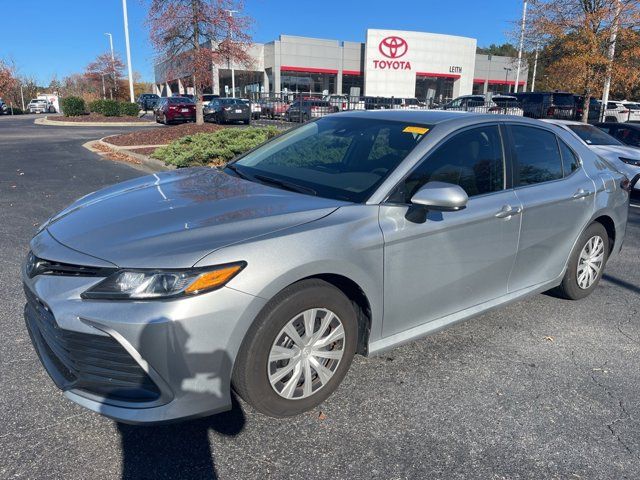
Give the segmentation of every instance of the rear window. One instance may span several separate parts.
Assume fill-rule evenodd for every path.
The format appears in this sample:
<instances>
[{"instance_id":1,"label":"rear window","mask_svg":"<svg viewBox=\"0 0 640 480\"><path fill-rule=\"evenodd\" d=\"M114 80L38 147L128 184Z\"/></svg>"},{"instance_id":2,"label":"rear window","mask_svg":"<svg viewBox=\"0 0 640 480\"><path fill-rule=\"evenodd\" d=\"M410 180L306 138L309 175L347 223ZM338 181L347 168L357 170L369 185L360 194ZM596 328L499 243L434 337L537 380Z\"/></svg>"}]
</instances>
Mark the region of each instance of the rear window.
<instances>
[{"instance_id":1,"label":"rear window","mask_svg":"<svg viewBox=\"0 0 640 480\"><path fill-rule=\"evenodd\" d=\"M554 94L553 97L553 102L555 105L564 106L573 106L576 104L575 103L573 95L567 94L566 95Z\"/></svg>"},{"instance_id":2,"label":"rear window","mask_svg":"<svg viewBox=\"0 0 640 480\"><path fill-rule=\"evenodd\" d=\"M568 125L569 129L575 133L588 145L621 145L623 144L600 129L591 125L583 124L585 125Z\"/></svg>"},{"instance_id":3,"label":"rear window","mask_svg":"<svg viewBox=\"0 0 640 480\"><path fill-rule=\"evenodd\" d=\"M169 100L169 103L175 104L188 103L192 103L194 102L190 99L185 97L171 97L167 100Z\"/></svg>"}]
</instances>

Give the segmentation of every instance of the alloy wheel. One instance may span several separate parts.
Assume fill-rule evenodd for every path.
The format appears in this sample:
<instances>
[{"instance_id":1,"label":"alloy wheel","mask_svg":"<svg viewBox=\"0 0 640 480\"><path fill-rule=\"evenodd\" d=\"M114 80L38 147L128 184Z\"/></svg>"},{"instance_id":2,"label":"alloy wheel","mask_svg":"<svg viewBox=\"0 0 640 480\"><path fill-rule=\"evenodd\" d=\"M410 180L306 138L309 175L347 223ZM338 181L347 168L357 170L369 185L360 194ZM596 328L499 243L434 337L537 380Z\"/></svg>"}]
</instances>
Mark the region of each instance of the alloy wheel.
<instances>
[{"instance_id":1,"label":"alloy wheel","mask_svg":"<svg viewBox=\"0 0 640 480\"><path fill-rule=\"evenodd\" d=\"M604 261L604 240L599 236L593 236L585 244L580 254L577 267L577 282L579 287L584 290L589 289L597 280L602 269Z\"/></svg>"},{"instance_id":2,"label":"alloy wheel","mask_svg":"<svg viewBox=\"0 0 640 480\"><path fill-rule=\"evenodd\" d=\"M296 400L309 397L325 386L332 378L344 354L345 344L345 331L342 323L336 314L325 308L313 308L300 313L286 323L277 336L270 350L267 365L267 372L270 384L276 393L286 399Z\"/></svg>"}]
</instances>

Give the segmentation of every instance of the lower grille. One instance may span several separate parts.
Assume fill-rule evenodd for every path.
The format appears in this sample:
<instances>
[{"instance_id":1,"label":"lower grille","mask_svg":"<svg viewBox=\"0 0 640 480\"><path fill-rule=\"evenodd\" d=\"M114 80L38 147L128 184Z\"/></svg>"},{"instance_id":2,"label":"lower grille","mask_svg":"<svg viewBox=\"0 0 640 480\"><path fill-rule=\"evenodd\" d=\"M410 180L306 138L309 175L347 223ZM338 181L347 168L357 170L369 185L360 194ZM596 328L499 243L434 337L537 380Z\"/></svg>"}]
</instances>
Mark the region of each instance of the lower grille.
<instances>
[{"instance_id":1,"label":"lower grille","mask_svg":"<svg viewBox=\"0 0 640 480\"><path fill-rule=\"evenodd\" d=\"M157 400L160 396L160 390L140 366L116 340L109 336L100 336L71 331L59 328L52 313L29 289L25 287L27 302L25 309L25 319L33 342L44 366L58 387L64 390L78 390L103 398L107 404L110 399L119 402L149 402Z\"/></svg>"}]
</instances>

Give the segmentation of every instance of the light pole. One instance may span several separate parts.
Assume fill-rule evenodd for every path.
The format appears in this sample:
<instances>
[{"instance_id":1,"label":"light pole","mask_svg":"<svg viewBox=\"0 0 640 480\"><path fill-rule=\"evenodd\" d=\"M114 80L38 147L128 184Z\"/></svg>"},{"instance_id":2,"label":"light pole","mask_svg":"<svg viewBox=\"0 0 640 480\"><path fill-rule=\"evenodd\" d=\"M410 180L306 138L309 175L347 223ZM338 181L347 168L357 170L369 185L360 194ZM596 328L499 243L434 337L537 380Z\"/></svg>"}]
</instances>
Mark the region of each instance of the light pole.
<instances>
[{"instance_id":1,"label":"light pole","mask_svg":"<svg viewBox=\"0 0 640 480\"><path fill-rule=\"evenodd\" d=\"M23 87L22 83L20 83L20 87L21 101L23 113L25 110L24 98L23 91Z\"/></svg>"},{"instance_id":2,"label":"light pole","mask_svg":"<svg viewBox=\"0 0 640 480\"><path fill-rule=\"evenodd\" d=\"M507 67L503 67L505 71L505 83L507 86L507 93L510 93L510 87L508 81L509 74L512 70L512 69Z\"/></svg>"},{"instance_id":3,"label":"light pole","mask_svg":"<svg viewBox=\"0 0 640 480\"><path fill-rule=\"evenodd\" d=\"M112 78L114 86L115 91L117 96L117 86L116 82L115 65L115 60L112 35L111 33L105 33L105 35L109 37L110 48L111 56L111 62ZM113 94L111 94L111 98L113 98ZM104 83L104 78L103 81Z\"/></svg>"},{"instance_id":4,"label":"light pole","mask_svg":"<svg viewBox=\"0 0 640 480\"><path fill-rule=\"evenodd\" d=\"M608 52L608 61L605 82L603 90L602 103L601 111L599 115L599 120L603 122L606 114L606 108L608 103L611 81L612 69L614 60L617 36L619 24L619 19L621 12L621 4L620 0L616 0L616 9L610 36Z\"/></svg>"},{"instance_id":5,"label":"light pole","mask_svg":"<svg viewBox=\"0 0 640 480\"><path fill-rule=\"evenodd\" d=\"M535 88L535 82L536 78L537 68L539 53L539 45L536 45L535 57L534 61L534 65L532 79L530 92L534 92Z\"/></svg>"},{"instance_id":6,"label":"light pole","mask_svg":"<svg viewBox=\"0 0 640 480\"><path fill-rule=\"evenodd\" d=\"M524 0L523 5L523 10L521 26L521 31L519 47L518 56L516 75L514 93L517 93L520 75L522 54L523 47L526 22L527 0Z\"/></svg>"},{"instance_id":7,"label":"light pole","mask_svg":"<svg viewBox=\"0 0 640 480\"><path fill-rule=\"evenodd\" d=\"M124 25L126 49L128 69L128 74L130 95L130 99L131 103L135 102L133 83L132 69L130 47L129 34L128 23L127 4L127 0L122 0L123 8Z\"/></svg>"},{"instance_id":8,"label":"light pole","mask_svg":"<svg viewBox=\"0 0 640 480\"><path fill-rule=\"evenodd\" d=\"M235 97L235 75L234 68L230 67L231 72L232 90L232 96ZM229 18L230 22L232 21L234 13L238 13L238 10L234 10L226 9L224 10L229 14ZM228 31L228 37L231 41L231 33L230 29L231 27L229 24ZM228 58L228 66L232 65L231 64L229 57Z\"/></svg>"}]
</instances>

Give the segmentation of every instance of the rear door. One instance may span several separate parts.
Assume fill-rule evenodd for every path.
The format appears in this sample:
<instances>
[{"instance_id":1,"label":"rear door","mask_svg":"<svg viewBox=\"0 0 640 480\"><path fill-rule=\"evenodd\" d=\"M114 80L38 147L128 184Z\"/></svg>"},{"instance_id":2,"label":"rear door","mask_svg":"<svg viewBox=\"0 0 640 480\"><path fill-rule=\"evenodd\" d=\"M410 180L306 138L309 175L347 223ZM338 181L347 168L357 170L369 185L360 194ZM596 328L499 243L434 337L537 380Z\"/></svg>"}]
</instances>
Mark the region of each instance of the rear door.
<instances>
[{"instance_id":1,"label":"rear door","mask_svg":"<svg viewBox=\"0 0 640 480\"><path fill-rule=\"evenodd\" d=\"M554 132L541 127L512 124L508 128L513 166L515 192L523 207L521 229L517 257L508 284L509 292L551 281L562 274L571 249L592 215L595 198L595 186L580 164L579 158L567 144L556 136Z\"/></svg>"}]
</instances>

